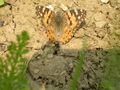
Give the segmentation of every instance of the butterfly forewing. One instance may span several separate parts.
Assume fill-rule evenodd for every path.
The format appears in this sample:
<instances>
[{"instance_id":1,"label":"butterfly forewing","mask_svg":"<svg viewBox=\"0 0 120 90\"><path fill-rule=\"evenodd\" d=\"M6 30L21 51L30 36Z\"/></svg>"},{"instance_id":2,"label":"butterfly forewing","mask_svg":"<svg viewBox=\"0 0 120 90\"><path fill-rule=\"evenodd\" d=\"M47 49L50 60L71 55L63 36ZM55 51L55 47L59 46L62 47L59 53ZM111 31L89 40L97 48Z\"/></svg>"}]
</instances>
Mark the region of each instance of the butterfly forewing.
<instances>
[{"instance_id":1,"label":"butterfly forewing","mask_svg":"<svg viewBox=\"0 0 120 90\"><path fill-rule=\"evenodd\" d=\"M50 24L52 23L52 17L54 16L54 12L52 11L48 8L41 6L37 6L36 9L36 13L40 18L43 24L46 28L46 30L47 28L46 33L50 40L55 42L56 41L54 33L54 26L53 28Z\"/></svg>"},{"instance_id":2,"label":"butterfly forewing","mask_svg":"<svg viewBox=\"0 0 120 90\"><path fill-rule=\"evenodd\" d=\"M36 12L37 16L39 16L43 23L46 28L47 28L49 24L50 24L52 20L51 21L52 17L53 15L54 17L54 12L52 11L48 8L41 6L37 6L36 8Z\"/></svg>"}]
</instances>

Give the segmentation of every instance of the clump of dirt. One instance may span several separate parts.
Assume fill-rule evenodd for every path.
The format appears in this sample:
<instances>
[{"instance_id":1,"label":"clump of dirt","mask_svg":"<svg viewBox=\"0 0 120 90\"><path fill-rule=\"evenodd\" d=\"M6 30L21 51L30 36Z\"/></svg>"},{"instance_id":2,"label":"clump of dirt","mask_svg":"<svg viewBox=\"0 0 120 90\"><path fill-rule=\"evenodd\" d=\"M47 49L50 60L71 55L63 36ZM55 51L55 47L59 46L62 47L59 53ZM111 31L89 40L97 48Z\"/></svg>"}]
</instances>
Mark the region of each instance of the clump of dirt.
<instances>
[{"instance_id":1,"label":"clump of dirt","mask_svg":"<svg viewBox=\"0 0 120 90\"><path fill-rule=\"evenodd\" d=\"M78 57L76 56L70 56L66 54L61 54L59 46L52 43L48 43L37 53L36 53L30 61L28 65L28 72L30 76L32 79L33 80L37 82L37 85L39 85L39 89L43 85L39 83L45 83L46 90L68 90L70 85L70 83L72 79L72 74L74 70L74 68L78 59ZM87 51L84 63L83 70L81 77L82 77L80 81L79 80L78 90L90 89L95 90L99 88L98 85L99 87L100 78L102 74L102 70L104 65L103 62L104 57L106 54L102 49L98 49L93 51L89 50ZM67 51L66 49L66 52L72 52L72 49L71 51L69 50ZM31 85L35 85L33 84L31 83ZM35 90L37 89L32 89Z\"/></svg>"},{"instance_id":2,"label":"clump of dirt","mask_svg":"<svg viewBox=\"0 0 120 90\"><path fill-rule=\"evenodd\" d=\"M48 85L52 85L54 87L53 89L56 88L56 90L64 90L62 89L68 88L69 83L71 79L72 75L71 75L73 71L74 65L77 59L76 57L71 57L63 55L61 55L59 51L59 47L53 44L49 43L48 42L48 46L47 43L44 48L39 51L39 54L35 55L30 61L28 65L28 70L33 80L38 80L42 82L45 82L47 86Z\"/></svg>"}]
</instances>

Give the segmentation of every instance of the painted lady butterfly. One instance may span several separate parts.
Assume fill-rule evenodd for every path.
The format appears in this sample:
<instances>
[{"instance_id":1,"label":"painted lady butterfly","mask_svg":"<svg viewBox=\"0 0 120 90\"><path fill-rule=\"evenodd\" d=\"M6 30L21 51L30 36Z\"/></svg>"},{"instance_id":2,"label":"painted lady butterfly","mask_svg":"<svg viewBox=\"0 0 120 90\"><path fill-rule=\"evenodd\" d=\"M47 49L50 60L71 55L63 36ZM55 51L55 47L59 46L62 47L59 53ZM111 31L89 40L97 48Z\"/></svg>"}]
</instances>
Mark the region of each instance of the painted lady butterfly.
<instances>
[{"instance_id":1,"label":"painted lady butterfly","mask_svg":"<svg viewBox=\"0 0 120 90\"><path fill-rule=\"evenodd\" d=\"M71 39L74 34L74 33L76 30L75 28L81 25L85 20L86 15L86 11L82 9L76 9L68 11L58 12L60 11L55 12L50 9L46 7L41 6L37 6L36 9L36 13L40 18L43 24L47 30L46 31L47 35L51 41L55 42L66 43Z\"/></svg>"}]
</instances>

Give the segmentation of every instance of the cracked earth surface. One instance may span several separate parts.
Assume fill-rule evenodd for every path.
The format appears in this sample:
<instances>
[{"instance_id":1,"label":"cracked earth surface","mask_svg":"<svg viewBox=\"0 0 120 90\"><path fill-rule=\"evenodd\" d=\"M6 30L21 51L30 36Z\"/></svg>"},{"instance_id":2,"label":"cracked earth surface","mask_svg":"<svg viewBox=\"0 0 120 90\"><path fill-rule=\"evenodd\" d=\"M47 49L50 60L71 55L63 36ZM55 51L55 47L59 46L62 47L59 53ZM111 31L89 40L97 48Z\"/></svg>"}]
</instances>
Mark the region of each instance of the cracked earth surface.
<instances>
[{"instance_id":1,"label":"cracked earth surface","mask_svg":"<svg viewBox=\"0 0 120 90\"><path fill-rule=\"evenodd\" d=\"M69 85L72 78L72 73L73 71L79 55L80 54L79 50L83 47L83 43L85 37L87 45L87 50L84 62L83 70L82 73L81 78L79 81L78 90L98 90L99 86L100 79L102 75L104 64L104 59L106 54L106 50L108 49L110 39L109 34L111 26L111 20L115 18L116 12L115 8L117 8L117 2L113 0L109 3L105 4L102 3L98 0L83 0L85 1L77 0L58 0L60 1L54 0L46 0L48 1L42 0L6 0L8 4L7 3L4 7L0 7L0 55L4 56L6 54L7 50L7 45L8 45L10 41L15 41L16 35L20 33L22 30L26 30L29 33L30 37L29 45L26 47L30 49L30 52L24 56L29 60L28 67L28 77L30 81L30 86L32 90L68 90ZM76 8L81 8L86 10L87 12L86 20L86 24L76 32L73 38L66 44L58 46L50 42L45 32L45 28L42 25L39 19L36 15L35 12L35 8L37 5L41 5L45 6L47 5L60 6L61 2L65 2L63 4L71 9Z\"/></svg>"}]
</instances>

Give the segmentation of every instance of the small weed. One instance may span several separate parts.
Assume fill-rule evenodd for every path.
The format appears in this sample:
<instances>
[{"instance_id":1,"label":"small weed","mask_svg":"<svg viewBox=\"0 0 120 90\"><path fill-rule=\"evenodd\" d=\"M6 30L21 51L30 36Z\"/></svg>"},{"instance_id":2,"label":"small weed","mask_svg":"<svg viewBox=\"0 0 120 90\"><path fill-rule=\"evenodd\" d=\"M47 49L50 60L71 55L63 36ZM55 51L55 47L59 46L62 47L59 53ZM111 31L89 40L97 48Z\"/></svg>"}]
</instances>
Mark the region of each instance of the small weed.
<instances>
[{"instance_id":1,"label":"small weed","mask_svg":"<svg viewBox=\"0 0 120 90\"><path fill-rule=\"evenodd\" d=\"M0 0L0 6L3 5L4 5L4 0Z\"/></svg>"},{"instance_id":2,"label":"small weed","mask_svg":"<svg viewBox=\"0 0 120 90\"><path fill-rule=\"evenodd\" d=\"M113 87L112 87L110 82L106 80L103 80L101 83L102 88L100 89L103 90L114 90Z\"/></svg>"},{"instance_id":3,"label":"small weed","mask_svg":"<svg viewBox=\"0 0 120 90\"><path fill-rule=\"evenodd\" d=\"M83 42L83 47L80 51L80 54L76 65L75 70L73 74L73 78L71 82L70 89L68 90L76 90L78 82L80 79L80 77L81 73L84 60L85 56L86 46L87 45L85 41L86 41L86 38Z\"/></svg>"},{"instance_id":4,"label":"small weed","mask_svg":"<svg viewBox=\"0 0 120 90\"><path fill-rule=\"evenodd\" d=\"M115 50L110 50L107 55L106 62L105 67L106 65L105 70L104 77L101 83L102 88L99 90L120 90L120 85L119 87L120 83L120 64L119 66L120 62L120 49L113 49Z\"/></svg>"},{"instance_id":5,"label":"small weed","mask_svg":"<svg viewBox=\"0 0 120 90\"><path fill-rule=\"evenodd\" d=\"M73 79L70 86L70 90L76 90L77 84L78 84L78 80L79 80L82 69L84 58L85 54L85 50L81 50L80 53L80 55L77 63L75 68L75 72L73 74Z\"/></svg>"},{"instance_id":6,"label":"small weed","mask_svg":"<svg viewBox=\"0 0 120 90\"><path fill-rule=\"evenodd\" d=\"M0 58L0 89L3 90L28 90L27 86L27 82L25 78L25 72L26 66L25 61L26 63L26 58L23 57L24 54L28 53L28 49L24 48L27 46L25 45L28 45L29 36L27 32L25 31L24 31L19 35L17 35L17 40L16 44L15 42L10 42L10 45L8 47L8 52L5 58L3 59L4 58Z\"/></svg>"}]
</instances>

